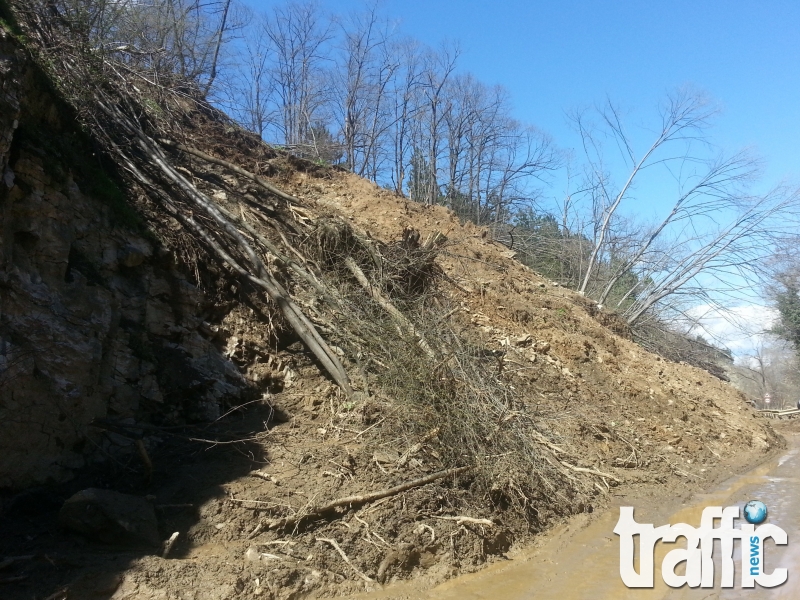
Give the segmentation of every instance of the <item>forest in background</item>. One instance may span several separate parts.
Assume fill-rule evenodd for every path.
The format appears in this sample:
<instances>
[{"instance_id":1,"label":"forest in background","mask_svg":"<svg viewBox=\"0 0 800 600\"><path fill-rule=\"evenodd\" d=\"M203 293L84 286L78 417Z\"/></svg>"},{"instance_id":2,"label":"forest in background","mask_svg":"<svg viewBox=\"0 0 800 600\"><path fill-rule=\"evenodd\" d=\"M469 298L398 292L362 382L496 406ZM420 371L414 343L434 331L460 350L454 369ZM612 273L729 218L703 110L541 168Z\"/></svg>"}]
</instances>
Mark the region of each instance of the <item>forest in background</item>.
<instances>
[{"instance_id":1,"label":"forest in background","mask_svg":"<svg viewBox=\"0 0 800 600\"><path fill-rule=\"evenodd\" d=\"M705 366L731 362L731 354L698 334L698 305L724 312L767 295L780 315L772 333L791 342L791 361L798 344L798 266L778 251L796 247L799 190L784 183L771 185L760 179L760 160L746 151L727 152L715 145L708 132L719 112L716 104L701 91L682 87L666 95L644 128L627 122L626 113L611 100L568 114L578 140L568 152L542 130L514 118L512 100L504 87L483 82L461 68L457 42L431 48L407 36L373 3L351 14L333 15L319 2L285 2L260 13L232 0L59 0L59 15L84 31L93 51L152 74L154 84L176 78L190 82L241 126L298 156L345 168L415 201L448 206L465 220L490 227L494 237L517 252L520 259L541 274L596 301L602 310L618 312L642 345L665 356ZM567 190L555 189L556 178L567 179ZM747 365L764 375L766 369L750 359ZM647 211L658 205L657 218Z\"/></svg>"}]
</instances>

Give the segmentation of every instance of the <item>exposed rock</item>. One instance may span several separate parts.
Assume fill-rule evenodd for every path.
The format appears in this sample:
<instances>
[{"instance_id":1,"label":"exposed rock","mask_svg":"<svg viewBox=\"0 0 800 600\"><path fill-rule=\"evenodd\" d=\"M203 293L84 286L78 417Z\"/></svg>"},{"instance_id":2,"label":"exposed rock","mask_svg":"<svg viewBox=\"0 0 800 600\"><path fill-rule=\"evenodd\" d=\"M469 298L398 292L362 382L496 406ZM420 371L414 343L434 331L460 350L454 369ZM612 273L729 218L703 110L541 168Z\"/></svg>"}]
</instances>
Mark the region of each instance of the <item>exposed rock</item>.
<instances>
[{"instance_id":1,"label":"exposed rock","mask_svg":"<svg viewBox=\"0 0 800 600\"><path fill-rule=\"evenodd\" d=\"M152 504L143 498L107 490L90 488L78 492L66 501L59 513L59 522L65 528L91 539L105 543L124 544L144 544L155 546L160 543L157 520Z\"/></svg>"},{"instance_id":2,"label":"exposed rock","mask_svg":"<svg viewBox=\"0 0 800 600\"><path fill-rule=\"evenodd\" d=\"M112 452L132 453L131 444L121 444L88 424L96 417L145 420L157 414L162 422L213 419L221 414L220 406L237 401L248 384L237 368L204 332L220 326L199 315L211 303L181 270L169 251L158 247L111 177L103 171L72 124L61 122L63 112L11 38L0 28L0 293L0 467L0 492L71 478L75 469Z\"/></svg>"},{"instance_id":3,"label":"exposed rock","mask_svg":"<svg viewBox=\"0 0 800 600\"><path fill-rule=\"evenodd\" d=\"M136 245L132 244L127 244L117 252L117 257L120 263L121 264L126 267L135 267L140 265L148 258L152 255L151 249L147 246L143 244Z\"/></svg>"}]
</instances>

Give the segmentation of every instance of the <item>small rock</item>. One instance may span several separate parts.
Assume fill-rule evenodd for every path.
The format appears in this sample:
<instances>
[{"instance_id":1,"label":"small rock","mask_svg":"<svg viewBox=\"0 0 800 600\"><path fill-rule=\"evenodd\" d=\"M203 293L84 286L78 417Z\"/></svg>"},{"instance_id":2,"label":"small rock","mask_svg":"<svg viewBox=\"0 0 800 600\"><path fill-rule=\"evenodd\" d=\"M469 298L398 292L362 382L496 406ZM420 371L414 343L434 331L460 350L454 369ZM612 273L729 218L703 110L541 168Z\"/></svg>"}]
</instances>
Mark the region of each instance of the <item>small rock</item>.
<instances>
[{"instance_id":1,"label":"small rock","mask_svg":"<svg viewBox=\"0 0 800 600\"><path fill-rule=\"evenodd\" d=\"M152 252L150 248L143 245L138 245L128 244L120 248L116 255L121 265L127 267L135 267L141 265L145 260L151 256Z\"/></svg>"},{"instance_id":2,"label":"small rock","mask_svg":"<svg viewBox=\"0 0 800 600\"><path fill-rule=\"evenodd\" d=\"M156 517L152 504L143 498L107 490L90 488L78 492L66 501L59 512L59 522L65 528L97 541L110 543L160 545L160 539Z\"/></svg>"},{"instance_id":3,"label":"small rock","mask_svg":"<svg viewBox=\"0 0 800 600\"><path fill-rule=\"evenodd\" d=\"M519 337L514 340L514 345L519 347L523 347L528 346L533 342L532 337L529 333Z\"/></svg>"}]
</instances>

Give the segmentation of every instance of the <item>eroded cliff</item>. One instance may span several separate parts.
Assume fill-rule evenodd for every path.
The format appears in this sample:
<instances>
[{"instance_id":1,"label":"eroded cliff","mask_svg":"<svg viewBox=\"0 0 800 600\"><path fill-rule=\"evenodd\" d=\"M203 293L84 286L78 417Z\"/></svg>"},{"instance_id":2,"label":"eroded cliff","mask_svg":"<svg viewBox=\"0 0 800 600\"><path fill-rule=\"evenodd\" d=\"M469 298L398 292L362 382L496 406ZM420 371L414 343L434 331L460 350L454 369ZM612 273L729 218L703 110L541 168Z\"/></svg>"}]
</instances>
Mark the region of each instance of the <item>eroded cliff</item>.
<instances>
[{"instance_id":1,"label":"eroded cliff","mask_svg":"<svg viewBox=\"0 0 800 600\"><path fill-rule=\"evenodd\" d=\"M11 491L33 484L64 480L89 460L101 460L119 450L129 452L133 440L103 434L88 425L96 418L113 418L130 424L143 418L180 422L218 417L220 404L240 397L247 384L235 366L221 350L216 328L207 320L225 316L181 271L172 253L165 251L127 202L122 186L106 172L87 138L69 118L70 111L62 104L32 62L8 33L0 29L0 214L2 225L0 254L0 490Z\"/></svg>"}]
</instances>

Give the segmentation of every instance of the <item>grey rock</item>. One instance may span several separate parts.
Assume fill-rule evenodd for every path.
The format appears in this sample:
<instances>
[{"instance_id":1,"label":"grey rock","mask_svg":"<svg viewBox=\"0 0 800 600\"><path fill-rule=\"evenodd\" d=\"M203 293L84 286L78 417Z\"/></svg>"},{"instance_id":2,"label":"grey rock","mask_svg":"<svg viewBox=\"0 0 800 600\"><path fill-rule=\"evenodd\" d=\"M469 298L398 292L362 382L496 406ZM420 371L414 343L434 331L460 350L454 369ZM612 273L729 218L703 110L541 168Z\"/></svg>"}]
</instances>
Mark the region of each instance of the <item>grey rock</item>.
<instances>
[{"instance_id":1,"label":"grey rock","mask_svg":"<svg viewBox=\"0 0 800 600\"><path fill-rule=\"evenodd\" d=\"M156 516L152 504L144 498L101 489L90 488L78 492L66 501L59 512L59 523L65 528L93 540L105 543L157 546L160 542Z\"/></svg>"},{"instance_id":2,"label":"grey rock","mask_svg":"<svg viewBox=\"0 0 800 600\"><path fill-rule=\"evenodd\" d=\"M127 267L135 267L141 265L152 254L151 250L143 245L138 245L128 244L121 248L117 253L117 258L121 264Z\"/></svg>"},{"instance_id":3,"label":"grey rock","mask_svg":"<svg viewBox=\"0 0 800 600\"><path fill-rule=\"evenodd\" d=\"M69 132L69 116L59 114L59 103L39 83L35 68L17 42L0 27L0 223L0 305L3 329L0 347L0 492L69 480L83 463L133 454L133 445L90 425L93 419L110 417L148 420L157 412L172 419L217 418L220 404L235 403L248 384L220 347L197 331L209 299L181 273L177 260L168 260L172 252L116 217L108 201L85 192L87 180L73 177L69 159L35 137L22 145L17 137L17 125L29 131L45 130L52 141Z\"/></svg>"}]
</instances>

